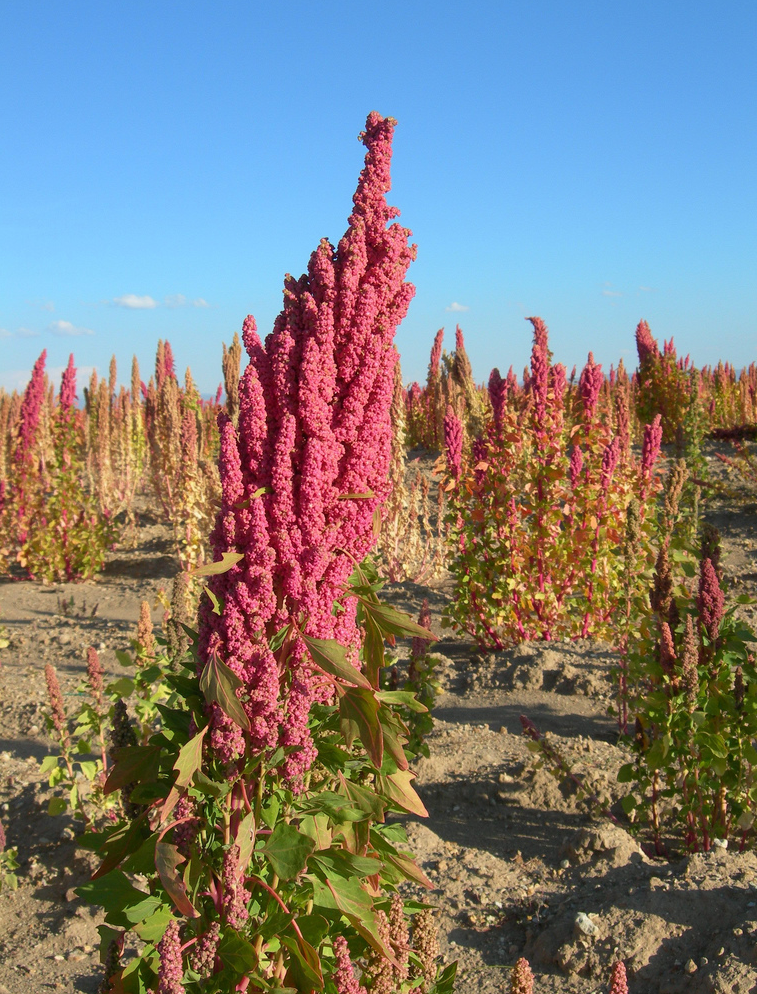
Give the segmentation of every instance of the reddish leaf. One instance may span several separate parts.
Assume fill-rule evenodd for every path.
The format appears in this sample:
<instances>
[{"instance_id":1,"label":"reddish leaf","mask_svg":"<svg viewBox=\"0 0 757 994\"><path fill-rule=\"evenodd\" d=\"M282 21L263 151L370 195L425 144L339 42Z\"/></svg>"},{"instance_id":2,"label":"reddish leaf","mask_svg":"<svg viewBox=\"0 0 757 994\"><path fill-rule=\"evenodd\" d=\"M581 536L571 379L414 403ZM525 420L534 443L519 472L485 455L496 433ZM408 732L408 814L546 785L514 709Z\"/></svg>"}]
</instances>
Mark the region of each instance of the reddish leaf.
<instances>
[{"instance_id":1,"label":"reddish leaf","mask_svg":"<svg viewBox=\"0 0 757 994\"><path fill-rule=\"evenodd\" d=\"M370 690L371 685L367 678L347 660L345 647L333 639L325 640L302 635L303 640L313 660L318 667L330 675L341 679L348 683Z\"/></svg>"},{"instance_id":2,"label":"reddish leaf","mask_svg":"<svg viewBox=\"0 0 757 994\"><path fill-rule=\"evenodd\" d=\"M163 886L179 912L186 917L195 918L200 916L187 896L186 885L177 871L178 866L186 860L178 851L178 848L174 845L162 842L156 844L155 865Z\"/></svg>"}]
</instances>

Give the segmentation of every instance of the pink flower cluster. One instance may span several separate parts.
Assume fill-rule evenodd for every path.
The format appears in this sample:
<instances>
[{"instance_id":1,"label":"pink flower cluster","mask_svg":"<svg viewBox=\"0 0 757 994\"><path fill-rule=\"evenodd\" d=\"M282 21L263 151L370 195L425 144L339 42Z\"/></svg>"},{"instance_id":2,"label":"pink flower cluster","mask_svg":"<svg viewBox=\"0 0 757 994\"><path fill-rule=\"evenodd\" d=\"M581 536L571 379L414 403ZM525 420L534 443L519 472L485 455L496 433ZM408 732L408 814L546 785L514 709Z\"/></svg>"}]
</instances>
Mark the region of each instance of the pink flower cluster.
<instances>
[{"instance_id":1,"label":"pink flower cluster","mask_svg":"<svg viewBox=\"0 0 757 994\"><path fill-rule=\"evenodd\" d=\"M17 441L14 457L17 464L22 465L27 464L31 458L45 394L45 372L46 352L45 348L34 365L29 383L26 388L21 405Z\"/></svg>"},{"instance_id":2,"label":"pink flower cluster","mask_svg":"<svg viewBox=\"0 0 757 994\"><path fill-rule=\"evenodd\" d=\"M463 439L463 427L461 422L457 417L452 407L448 405L443 424L447 464L450 473L456 479L460 477L462 469Z\"/></svg>"},{"instance_id":3,"label":"pink flower cluster","mask_svg":"<svg viewBox=\"0 0 757 994\"><path fill-rule=\"evenodd\" d=\"M638 325L635 333L638 357L640 366L644 365L649 361L655 361L659 356L659 348L657 342L652 335L651 331L646 321L642 320Z\"/></svg>"},{"instance_id":4,"label":"pink flower cluster","mask_svg":"<svg viewBox=\"0 0 757 994\"><path fill-rule=\"evenodd\" d=\"M164 934L157 947L160 958L158 975L159 979L156 994L185 994L185 988L182 983L183 971L180 933L178 919L172 918L168 925Z\"/></svg>"},{"instance_id":5,"label":"pink flower cluster","mask_svg":"<svg viewBox=\"0 0 757 994\"><path fill-rule=\"evenodd\" d=\"M67 366L62 375L59 399L60 407L63 412L67 414L72 407L76 398L76 369L74 365L74 355L70 354L69 361Z\"/></svg>"},{"instance_id":6,"label":"pink flower cluster","mask_svg":"<svg viewBox=\"0 0 757 994\"><path fill-rule=\"evenodd\" d=\"M337 617L332 612L333 601L342 597L347 577L374 544L373 512L388 495L392 432L390 410L397 353L391 341L415 291L404 279L416 247L408 244L409 231L395 222L398 211L385 203L390 184L391 143L395 122L373 112L360 139L368 146L347 231L336 249L323 238L301 279L285 277L284 308L263 345L251 316L244 322L243 339L250 361L239 383L240 409L237 429L222 413L220 419L221 506L211 540L216 560L229 550L245 556L232 570L213 578L210 585L225 607L217 616L206 602L201 612L200 655L203 664L216 653L244 682L244 707L252 727L247 736L213 705L210 740L219 757L232 761L248 748L256 750L277 744L292 747L283 769L293 784L309 767L315 754L306 728L311 702L329 697L331 690L315 679L303 643L295 637L284 660L276 658L267 644L272 635L294 618L309 636L338 640L349 649L356 665L360 641L352 600Z\"/></svg>"},{"instance_id":7,"label":"pink flower cluster","mask_svg":"<svg viewBox=\"0 0 757 994\"><path fill-rule=\"evenodd\" d=\"M593 352L590 352L585 366L579 380L579 392L582 402L587 426L592 424L600 392L604 379L601 365L594 362Z\"/></svg>"}]
</instances>

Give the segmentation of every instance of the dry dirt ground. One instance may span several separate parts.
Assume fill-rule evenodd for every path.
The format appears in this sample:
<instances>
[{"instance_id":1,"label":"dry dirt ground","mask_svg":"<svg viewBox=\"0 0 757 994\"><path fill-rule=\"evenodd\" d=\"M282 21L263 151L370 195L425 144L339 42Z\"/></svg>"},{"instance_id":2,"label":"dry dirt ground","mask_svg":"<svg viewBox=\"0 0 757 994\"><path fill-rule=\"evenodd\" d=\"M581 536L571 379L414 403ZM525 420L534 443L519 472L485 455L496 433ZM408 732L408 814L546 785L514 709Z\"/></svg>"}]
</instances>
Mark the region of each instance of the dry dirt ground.
<instances>
[{"instance_id":1,"label":"dry dirt ground","mask_svg":"<svg viewBox=\"0 0 757 994\"><path fill-rule=\"evenodd\" d=\"M610 962L621 957L627 965L631 994L757 992L757 855L721 850L664 861L646 856L620 816L616 822L592 810L570 787L536 766L521 731L520 715L526 715L556 746L595 793L611 804L623 795L615 774L627 757L607 710L612 698L613 653L597 643L535 644L484 656L469 642L442 632L438 623L450 589L448 580L426 588L410 583L389 585L388 599L416 616L424 596L430 599L443 687L429 741L430 757L417 763L419 791L429 811L428 819L406 818L412 848L437 889L443 956L459 961L457 992L507 992L509 970L518 956L527 955L536 976L535 994L605 994ZM176 568L166 529L147 513L140 516L136 549L114 551L103 574L87 584L54 585L0 580L0 620L11 639L0 653L0 814L10 845L19 847L19 890L0 892L0 994L55 991L95 993L101 977L97 951L99 915L73 893L89 874L89 856L77 848L74 821L45 813L50 792L37 767L51 749L44 730L45 662L55 664L65 692L71 692L84 674L87 646L96 646L109 673L123 675L113 653L134 636L140 601L149 600L157 624L162 614L157 598L161 586L168 591ZM707 513L723 534L725 564L732 590L757 595L757 505L718 502ZM61 604L73 596L75 616L65 616Z\"/></svg>"}]
</instances>

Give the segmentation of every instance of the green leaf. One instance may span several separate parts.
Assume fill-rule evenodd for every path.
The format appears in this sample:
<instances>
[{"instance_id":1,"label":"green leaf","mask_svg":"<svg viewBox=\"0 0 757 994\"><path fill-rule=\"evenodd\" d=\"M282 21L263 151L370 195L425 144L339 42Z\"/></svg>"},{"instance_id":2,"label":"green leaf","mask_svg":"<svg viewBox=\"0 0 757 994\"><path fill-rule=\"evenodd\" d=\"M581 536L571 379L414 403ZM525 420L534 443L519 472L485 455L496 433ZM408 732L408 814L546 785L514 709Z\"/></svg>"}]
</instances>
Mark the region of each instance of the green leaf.
<instances>
[{"instance_id":1,"label":"green leaf","mask_svg":"<svg viewBox=\"0 0 757 994\"><path fill-rule=\"evenodd\" d=\"M199 913L193 906L187 895L186 886L177 869L180 864L186 861L184 856L179 853L177 846L158 841L155 852L155 866L165 889L177 909L183 916L191 918L199 917Z\"/></svg>"},{"instance_id":2,"label":"green leaf","mask_svg":"<svg viewBox=\"0 0 757 994\"><path fill-rule=\"evenodd\" d=\"M133 692L135 684L133 679L126 677L121 677L107 685L107 691L108 694L123 698L129 698ZM132 665L131 658L128 663L123 665Z\"/></svg>"},{"instance_id":3,"label":"green leaf","mask_svg":"<svg viewBox=\"0 0 757 994\"><path fill-rule=\"evenodd\" d=\"M155 944L161 939L170 921L174 916L170 907L163 905L156 912L141 923L136 925L134 930L143 941Z\"/></svg>"},{"instance_id":4,"label":"green leaf","mask_svg":"<svg viewBox=\"0 0 757 994\"><path fill-rule=\"evenodd\" d=\"M269 837L260 851L269 861L276 874L283 880L292 880L305 868L308 858L315 848L314 840L298 831L294 826L285 822L280 822Z\"/></svg>"},{"instance_id":5,"label":"green leaf","mask_svg":"<svg viewBox=\"0 0 757 994\"><path fill-rule=\"evenodd\" d=\"M49 815L55 816L63 813L67 810L68 806L67 800L61 797L53 797L49 799L47 811Z\"/></svg>"},{"instance_id":6,"label":"green leaf","mask_svg":"<svg viewBox=\"0 0 757 994\"><path fill-rule=\"evenodd\" d=\"M310 859L310 865L317 863L328 877L333 873L346 878L371 876L380 873L383 863L377 858L355 855L344 850L335 849L328 852L322 852L314 853Z\"/></svg>"},{"instance_id":7,"label":"green leaf","mask_svg":"<svg viewBox=\"0 0 757 994\"><path fill-rule=\"evenodd\" d=\"M218 575L228 572L232 568L244 558L244 553L235 553L226 551L222 555L222 559L195 569L190 571L188 575L198 577Z\"/></svg>"},{"instance_id":8,"label":"green leaf","mask_svg":"<svg viewBox=\"0 0 757 994\"><path fill-rule=\"evenodd\" d=\"M444 968L437 976L433 989L434 994L454 994L454 987L458 963L459 962L455 961Z\"/></svg>"},{"instance_id":9,"label":"green leaf","mask_svg":"<svg viewBox=\"0 0 757 994\"><path fill-rule=\"evenodd\" d=\"M320 915L310 914L312 915L303 915L296 919L299 928L306 941L312 946L317 948L328 932L329 928L328 922Z\"/></svg>"},{"instance_id":10,"label":"green leaf","mask_svg":"<svg viewBox=\"0 0 757 994\"><path fill-rule=\"evenodd\" d=\"M219 799L225 796L231 788L230 782L221 783L212 780L200 770L194 772L193 785L197 790L206 795Z\"/></svg>"},{"instance_id":11,"label":"green leaf","mask_svg":"<svg viewBox=\"0 0 757 994\"><path fill-rule=\"evenodd\" d=\"M272 652L278 651L281 647L292 629L291 622L277 631L271 638L269 642L269 647Z\"/></svg>"},{"instance_id":12,"label":"green leaf","mask_svg":"<svg viewBox=\"0 0 757 994\"><path fill-rule=\"evenodd\" d=\"M297 991L311 991L315 989L322 990L324 984L320 961L317 951L306 941L298 936L285 934L280 936L280 942L289 949L291 954L285 979L285 983L293 985Z\"/></svg>"},{"instance_id":13,"label":"green leaf","mask_svg":"<svg viewBox=\"0 0 757 994\"><path fill-rule=\"evenodd\" d=\"M117 829L96 851L105 856L103 862L93 875L92 880L103 877L120 864L124 858L138 850L149 831L147 827L147 812L143 812L138 818Z\"/></svg>"},{"instance_id":14,"label":"green leaf","mask_svg":"<svg viewBox=\"0 0 757 994\"><path fill-rule=\"evenodd\" d=\"M371 690L371 685L367 678L347 660L345 647L335 640L326 640L300 635L313 660L321 670L350 684Z\"/></svg>"},{"instance_id":15,"label":"green leaf","mask_svg":"<svg viewBox=\"0 0 757 994\"><path fill-rule=\"evenodd\" d=\"M253 945L232 929L226 928L219 943L218 954L223 964L230 969L237 979L249 973L256 968L258 960Z\"/></svg>"},{"instance_id":16,"label":"green leaf","mask_svg":"<svg viewBox=\"0 0 757 994\"><path fill-rule=\"evenodd\" d=\"M387 634L403 637L420 637L427 641L439 641L433 633L417 624L406 614L388 605L371 602L362 597L358 598L365 612L371 616L380 630Z\"/></svg>"},{"instance_id":17,"label":"green leaf","mask_svg":"<svg viewBox=\"0 0 757 994\"><path fill-rule=\"evenodd\" d=\"M366 492L350 493L338 496L336 500L361 499L370 499L376 496L372 489Z\"/></svg>"},{"instance_id":18,"label":"green leaf","mask_svg":"<svg viewBox=\"0 0 757 994\"><path fill-rule=\"evenodd\" d=\"M340 705L340 716L343 722L352 722L357 728L360 739L375 767L380 770L383 760L383 730L378 717L379 705L372 690L359 687L350 687L339 689ZM345 739L349 734L345 733Z\"/></svg>"},{"instance_id":19,"label":"green leaf","mask_svg":"<svg viewBox=\"0 0 757 994\"><path fill-rule=\"evenodd\" d=\"M87 780L91 782L97 774L99 765L97 762L91 761L83 761L79 764L83 775L84 775Z\"/></svg>"},{"instance_id":20,"label":"green leaf","mask_svg":"<svg viewBox=\"0 0 757 994\"><path fill-rule=\"evenodd\" d=\"M242 820L239 824L236 835L235 840L240 849L239 858L239 865L243 867L247 867L253 850L255 839L255 819L254 812L250 811Z\"/></svg>"},{"instance_id":21,"label":"green leaf","mask_svg":"<svg viewBox=\"0 0 757 994\"><path fill-rule=\"evenodd\" d=\"M376 695L379 700L383 703L404 705L414 712L419 713L427 712L429 709L417 699L415 693L408 691L378 691Z\"/></svg>"},{"instance_id":22,"label":"green leaf","mask_svg":"<svg viewBox=\"0 0 757 994\"><path fill-rule=\"evenodd\" d=\"M619 770L617 776L617 781L620 783L626 783L633 782L636 778L636 768L633 763L623 764Z\"/></svg>"},{"instance_id":23,"label":"green leaf","mask_svg":"<svg viewBox=\"0 0 757 994\"><path fill-rule=\"evenodd\" d=\"M194 774L201 768L203 740L209 726L205 726L191 739L182 746L173 767L178 773L174 786L179 787L187 787L191 784Z\"/></svg>"},{"instance_id":24,"label":"green leaf","mask_svg":"<svg viewBox=\"0 0 757 994\"><path fill-rule=\"evenodd\" d=\"M153 745L143 746L136 745L115 748L111 751L115 764L108 777L103 789L106 795L136 782L154 782L158 778L160 762L160 746Z\"/></svg>"},{"instance_id":25,"label":"green leaf","mask_svg":"<svg viewBox=\"0 0 757 994\"><path fill-rule=\"evenodd\" d=\"M637 802L636 798L632 795L625 795L621 800L621 805L624 811L627 815L631 813L637 806Z\"/></svg>"},{"instance_id":26,"label":"green leaf","mask_svg":"<svg viewBox=\"0 0 757 994\"><path fill-rule=\"evenodd\" d=\"M106 908L106 922L121 927L138 924L156 912L162 903L158 898L139 890L131 884L122 870L114 870L106 875L91 881L77 888L76 894L89 902Z\"/></svg>"},{"instance_id":27,"label":"green leaf","mask_svg":"<svg viewBox=\"0 0 757 994\"><path fill-rule=\"evenodd\" d=\"M40 765L39 773L44 776L49 775L50 771L58 767L59 755L51 755L45 757Z\"/></svg>"},{"instance_id":28,"label":"green leaf","mask_svg":"<svg viewBox=\"0 0 757 994\"><path fill-rule=\"evenodd\" d=\"M383 822L386 804L372 789L345 779L340 770L339 774L343 789L354 805L364 812L374 821Z\"/></svg>"},{"instance_id":29,"label":"green leaf","mask_svg":"<svg viewBox=\"0 0 757 994\"><path fill-rule=\"evenodd\" d=\"M395 804L405 810L423 817L428 817L428 813L420 798L411 784L416 775L412 770L407 769L388 775L377 774L376 779L376 785L380 793L384 794Z\"/></svg>"},{"instance_id":30,"label":"green leaf","mask_svg":"<svg viewBox=\"0 0 757 994\"><path fill-rule=\"evenodd\" d=\"M364 623L365 635L363 647L363 657L368 681L372 687L379 688L379 671L385 666L385 648L383 636L372 616L364 611Z\"/></svg>"},{"instance_id":31,"label":"green leaf","mask_svg":"<svg viewBox=\"0 0 757 994\"><path fill-rule=\"evenodd\" d=\"M122 650L115 650L115 656L120 664L125 667L132 667L134 664L134 660L129 652Z\"/></svg>"},{"instance_id":32,"label":"green leaf","mask_svg":"<svg viewBox=\"0 0 757 994\"><path fill-rule=\"evenodd\" d=\"M206 594L212 605L212 612L219 616L223 614L223 608L222 601L209 586L205 585L201 591Z\"/></svg>"},{"instance_id":33,"label":"green leaf","mask_svg":"<svg viewBox=\"0 0 757 994\"><path fill-rule=\"evenodd\" d=\"M225 714L246 731L250 730L249 720L235 692L239 688L243 687L243 681L214 653L206 664L200 679L200 689L208 702L215 702Z\"/></svg>"}]
</instances>

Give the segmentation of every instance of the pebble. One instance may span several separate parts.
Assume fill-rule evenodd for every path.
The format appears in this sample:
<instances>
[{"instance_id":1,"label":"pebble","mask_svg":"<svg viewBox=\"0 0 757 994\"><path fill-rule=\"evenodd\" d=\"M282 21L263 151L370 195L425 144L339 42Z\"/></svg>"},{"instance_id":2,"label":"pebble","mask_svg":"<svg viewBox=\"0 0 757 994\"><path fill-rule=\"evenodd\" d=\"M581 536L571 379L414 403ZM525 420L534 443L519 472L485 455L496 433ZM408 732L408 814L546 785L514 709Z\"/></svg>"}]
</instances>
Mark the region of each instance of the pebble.
<instances>
[{"instance_id":1,"label":"pebble","mask_svg":"<svg viewBox=\"0 0 757 994\"><path fill-rule=\"evenodd\" d=\"M57 962L63 962L65 958L63 955L59 954L55 954L53 958Z\"/></svg>"},{"instance_id":2,"label":"pebble","mask_svg":"<svg viewBox=\"0 0 757 994\"><path fill-rule=\"evenodd\" d=\"M694 959L689 959L686 963L684 968L686 973L691 974L695 973L698 969L697 964L692 960Z\"/></svg>"},{"instance_id":3,"label":"pebble","mask_svg":"<svg viewBox=\"0 0 757 994\"><path fill-rule=\"evenodd\" d=\"M565 870L570 868L570 863L568 859L563 859L560 864L561 869Z\"/></svg>"},{"instance_id":4,"label":"pebble","mask_svg":"<svg viewBox=\"0 0 757 994\"><path fill-rule=\"evenodd\" d=\"M713 846L724 850L728 848L728 839L721 839L717 838L713 840Z\"/></svg>"},{"instance_id":5,"label":"pebble","mask_svg":"<svg viewBox=\"0 0 757 994\"><path fill-rule=\"evenodd\" d=\"M575 922L576 929L586 936L593 937L597 937L600 931L597 925L592 920L590 916L583 912L579 912L576 917Z\"/></svg>"}]
</instances>

